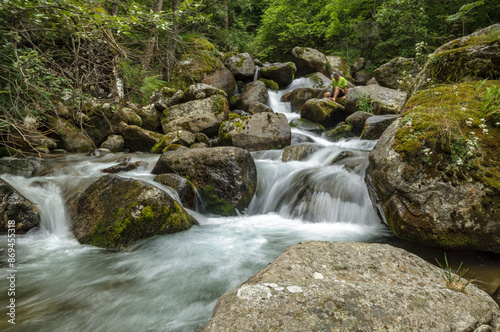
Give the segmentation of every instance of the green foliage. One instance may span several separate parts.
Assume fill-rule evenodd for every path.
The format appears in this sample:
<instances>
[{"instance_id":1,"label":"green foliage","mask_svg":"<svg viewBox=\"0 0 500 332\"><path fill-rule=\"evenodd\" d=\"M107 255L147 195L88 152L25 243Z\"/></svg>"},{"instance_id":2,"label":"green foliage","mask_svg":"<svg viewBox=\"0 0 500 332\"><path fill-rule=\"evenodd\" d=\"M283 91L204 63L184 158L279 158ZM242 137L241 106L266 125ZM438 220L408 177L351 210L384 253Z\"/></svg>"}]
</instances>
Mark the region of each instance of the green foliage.
<instances>
[{"instance_id":1,"label":"green foliage","mask_svg":"<svg viewBox=\"0 0 500 332\"><path fill-rule=\"evenodd\" d=\"M497 127L500 127L500 86L496 85L492 85L487 87L485 92L482 97L481 111L485 118L486 119ZM480 89L488 80L483 80L476 88L476 90Z\"/></svg>"},{"instance_id":2,"label":"green foliage","mask_svg":"<svg viewBox=\"0 0 500 332\"><path fill-rule=\"evenodd\" d=\"M359 98L358 103L358 110L361 111L373 114L374 107L373 106L371 99L364 96L363 96Z\"/></svg>"},{"instance_id":3,"label":"green foliage","mask_svg":"<svg viewBox=\"0 0 500 332\"><path fill-rule=\"evenodd\" d=\"M452 290L461 292L466 293L466 287L472 282L464 277L468 270L469 269L463 269L461 270L463 262L462 261L456 271L452 270L448 263L447 258L445 252L444 257L445 266L444 266L436 259L437 263L441 269L441 274L446 283L447 288Z\"/></svg>"}]
</instances>

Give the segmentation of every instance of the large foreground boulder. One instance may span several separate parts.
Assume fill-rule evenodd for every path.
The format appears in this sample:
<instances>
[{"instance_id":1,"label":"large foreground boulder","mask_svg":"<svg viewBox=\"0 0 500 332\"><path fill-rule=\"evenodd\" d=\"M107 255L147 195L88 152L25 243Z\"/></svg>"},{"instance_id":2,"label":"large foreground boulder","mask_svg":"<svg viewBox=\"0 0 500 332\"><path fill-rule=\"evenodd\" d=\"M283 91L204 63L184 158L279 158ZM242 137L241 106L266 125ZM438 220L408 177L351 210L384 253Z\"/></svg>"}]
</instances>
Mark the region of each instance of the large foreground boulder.
<instances>
[{"instance_id":1,"label":"large foreground boulder","mask_svg":"<svg viewBox=\"0 0 500 332\"><path fill-rule=\"evenodd\" d=\"M8 183L2 179L0 179L0 234L7 234L9 228L14 229L10 233L22 234L39 225L40 219L39 211L35 204L28 200Z\"/></svg>"},{"instance_id":2,"label":"large foreground boulder","mask_svg":"<svg viewBox=\"0 0 500 332\"><path fill-rule=\"evenodd\" d=\"M406 101L407 93L402 91L391 89L376 85L369 85L367 86L359 86L348 90L348 93L345 99L345 109L351 114L359 110L366 111L366 109L360 109L360 105L369 105L373 113L377 115L392 114L400 114Z\"/></svg>"},{"instance_id":3,"label":"large foreground boulder","mask_svg":"<svg viewBox=\"0 0 500 332\"><path fill-rule=\"evenodd\" d=\"M345 242L304 242L290 247L272 263L242 284L238 289L227 292L218 301L211 320L202 332L229 331L402 331L408 332L427 331L441 332L458 331L496 331L500 326L500 309L490 296L473 285L467 286L465 292L448 289L440 269L405 251L388 245Z\"/></svg>"},{"instance_id":4,"label":"large foreground boulder","mask_svg":"<svg viewBox=\"0 0 500 332\"><path fill-rule=\"evenodd\" d=\"M165 192L153 186L139 180L127 179L112 175L105 175L91 185L82 193L71 199L68 213L71 223L71 229L74 235L80 242L100 247L113 248L121 248L138 240L158 235L177 232L188 229L197 222L171 197Z\"/></svg>"},{"instance_id":5,"label":"large foreground boulder","mask_svg":"<svg viewBox=\"0 0 500 332\"><path fill-rule=\"evenodd\" d=\"M493 118L494 114L489 116L483 112L481 97L488 88L498 86L499 81L491 81L476 89L477 96L469 94L481 82L474 82L450 85L422 91L412 96L406 105L404 116L393 123L383 134L370 154L366 180L372 200L393 233L400 238L439 247L489 251L500 253L500 155L497 150L500 139L500 129Z\"/></svg>"},{"instance_id":6,"label":"large foreground boulder","mask_svg":"<svg viewBox=\"0 0 500 332\"><path fill-rule=\"evenodd\" d=\"M289 85L293 81L295 72L297 71L296 65L292 62L288 62L286 63L281 63L274 65L262 67L260 70L260 77L271 80L275 82L279 85L279 88L283 89Z\"/></svg>"},{"instance_id":7,"label":"large foreground boulder","mask_svg":"<svg viewBox=\"0 0 500 332\"><path fill-rule=\"evenodd\" d=\"M327 128L333 127L346 119L346 117L353 112L347 112L341 104L337 103L325 98L321 99L317 99L313 98L306 101L302 107L300 113L301 118L309 120L320 124Z\"/></svg>"},{"instance_id":8,"label":"large foreground boulder","mask_svg":"<svg viewBox=\"0 0 500 332\"><path fill-rule=\"evenodd\" d=\"M195 186L204 204L201 208L202 212L206 212L221 215L235 215L237 210L242 211L248 206L256 189L257 179L256 166L249 152L243 149L232 147L215 147L217 148L195 149L163 153L152 171L153 174L173 173L186 178Z\"/></svg>"},{"instance_id":9,"label":"large foreground boulder","mask_svg":"<svg viewBox=\"0 0 500 332\"><path fill-rule=\"evenodd\" d=\"M229 105L227 99L223 96L219 94L214 94L207 98L194 100L169 107L164 110L162 121L163 132L166 133L182 130L186 130L195 133L203 133L209 136L215 135L221 123L229 118Z\"/></svg>"},{"instance_id":10,"label":"large foreground boulder","mask_svg":"<svg viewBox=\"0 0 500 332\"><path fill-rule=\"evenodd\" d=\"M248 117L236 118L232 120L224 122L220 127L218 136L220 145L230 145L246 149L252 151L274 149L281 149L291 144L291 129L286 116L282 113L272 113L266 112L252 115Z\"/></svg>"}]
</instances>

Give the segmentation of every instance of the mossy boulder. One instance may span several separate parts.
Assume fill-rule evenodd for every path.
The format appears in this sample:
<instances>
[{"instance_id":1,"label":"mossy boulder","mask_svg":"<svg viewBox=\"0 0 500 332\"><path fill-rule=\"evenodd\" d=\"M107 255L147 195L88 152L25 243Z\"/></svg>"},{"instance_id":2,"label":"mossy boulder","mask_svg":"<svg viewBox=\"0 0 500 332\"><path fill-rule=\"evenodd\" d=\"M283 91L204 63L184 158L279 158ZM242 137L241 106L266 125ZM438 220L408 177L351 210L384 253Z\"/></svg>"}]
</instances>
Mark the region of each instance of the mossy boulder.
<instances>
[{"instance_id":1,"label":"mossy boulder","mask_svg":"<svg viewBox=\"0 0 500 332\"><path fill-rule=\"evenodd\" d=\"M344 107L340 104L327 99L309 99L302 107L300 113L301 118L309 120L318 123L322 125L326 128L332 128L344 120L349 114L345 111Z\"/></svg>"},{"instance_id":2,"label":"mossy boulder","mask_svg":"<svg viewBox=\"0 0 500 332\"><path fill-rule=\"evenodd\" d=\"M320 72L324 74L328 77L331 75L331 70L330 65L328 60L324 54L315 49L310 48L306 47L295 47L292 51L293 61L296 65L297 69L296 73L297 77L302 77L306 75L311 73Z\"/></svg>"},{"instance_id":3,"label":"mossy boulder","mask_svg":"<svg viewBox=\"0 0 500 332\"><path fill-rule=\"evenodd\" d=\"M327 59L332 72L329 74L332 74L333 72L337 72L341 74L341 76L346 77L346 79L351 76L350 69L346 61L343 57L339 56L326 56Z\"/></svg>"},{"instance_id":4,"label":"mossy boulder","mask_svg":"<svg viewBox=\"0 0 500 332\"><path fill-rule=\"evenodd\" d=\"M197 202L196 197L196 190L193 184L187 179L179 175L170 173L164 174L159 174L154 177L154 181L166 186L170 187L175 190L179 197L184 207L195 210Z\"/></svg>"},{"instance_id":5,"label":"mossy boulder","mask_svg":"<svg viewBox=\"0 0 500 332\"><path fill-rule=\"evenodd\" d=\"M418 75L413 92L433 84L452 83L461 82L465 80L476 79L500 79L500 22L475 32L470 35L454 40L440 47L433 52L426 63L422 72Z\"/></svg>"},{"instance_id":6,"label":"mossy boulder","mask_svg":"<svg viewBox=\"0 0 500 332\"><path fill-rule=\"evenodd\" d=\"M250 105L256 102L260 103L264 105L269 105L269 96L267 88L264 82L258 80L246 85L240 97L239 104L240 109L244 111L248 111Z\"/></svg>"},{"instance_id":7,"label":"mossy boulder","mask_svg":"<svg viewBox=\"0 0 500 332\"><path fill-rule=\"evenodd\" d=\"M318 123L305 119L295 119L290 122L290 126L296 128L307 131L313 132L317 134L321 134L325 131L325 127L322 125Z\"/></svg>"},{"instance_id":8,"label":"mossy boulder","mask_svg":"<svg viewBox=\"0 0 500 332\"><path fill-rule=\"evenodd\" d=\"M197 83L199 84L194 84L184 91L180 99L181 102L183 103L195 100L200 100L208 98L215 95L219 95L227 99L227 94L222 90L210 85L202 83Z\"/></svg>"},{"instance_id":9,"label":"mossy boulder","mask_svg":"<svg viewBox=\"0 0 500 332\"><path fill-rule=\"evenodd\" d=\"M291 130L285 115L281 113L272 113L267 112L260 113L246 117L237 118L223 123L219 130L218 138L221 145L230 145L246 149L252 151L274 149L281 149L291 144Z\"/></svg>"},{"instance_id":10,"label":"mossy boulder","mask_svg":"<svg viewBox=\"0 0 500 332\"><path fill-rule=\"evenodd\" d=\"M138 240L147 238L157 235L179 232L188 229L197 222L171 197L165 192L154 186L138 180L127 179L112 175L105 175L92 184L82 193L71 199L68 213L71 224L71 229L76 239L81 243L107 248L122 248Z\"/></svg>"},{"instance_id":11,"label":"mossy boulder","mask_svg":"<svg viewBox=\"0 0 500 332\"><path fill-rule=\"evenodd\" d=\"M289 247L276 259L237 288L222 295L215 306L212 318L202 332L237 331L243 332L260 331L404 331L409 332L432 331L496 331L500 326L500 308L489 295L472 284L467 287L465 293L448 289L442 277L443 270L404 250L384 244L373 244L349 242L323 242L315 241L296 244ZM452 273L453 278L459 277Z\"/></svg>"},{"instance_id":12,"label":"mossy boulder","mask_svg":"<svg viewBox=\"0 0 500 332\"><path fill-rule=\"evenodd\" d=\"M86 136L83 131L79 129L74 125L67 120L51 116L47 116L47 123L52 132L49 136L57 141L57 147L65 150L69 152L91 152L96 148L93 141Z\"/></svg>"},{"instance_id":13,"label":"mossy boulder","mask_svg":"<svg viewBox=\"0 0 500 332\"><path fill-rule=\"evenodd\" d=\"M108 149L112 152L119 152L123 149L125 142L123 136L119 135L111 135L107 137L107 139L101 144L100 148Z\"/></svg>"},{"instance_id":14,"label":"mossy boulder","mask_svg":"<svg viewBox=\"0 0 500 332\"><path fill-rule=\"evenodd\" d=\"M337 141L343 138L347 138L356 136L353 132L352 127L349 123L343 122L341 122L334 128L330 130L326 133L326 137L330 138L332 140Z\"/></svg>"},{"instance_id":15,"label":"mossy boulder","mask_svg":"<svg viewBox=\"0 0 500 332\"><path fill-rule=\"evenodd\" d=\"M24 151L32 151L34 147L43 146L50 150L53 150L57 148L57 141L41 133L36 130L31 130L22 134L14 128L10 128L10 133L6 137L7 141L11 143L15 148ZM12 149L12 155L17 153Z\"/></svg>"},{"instance_id":16,"label":"mossy boulder","mask_svg":"<svg viewBox=\"0 0 500 332\"><path fill-rule=\"evenodd\" d=\"M152 94L150 98L149 103L154 106L157 111L162 112L168 107L181 103L180 99L184 91L167 87L163 87Z\"/></svg>"},{"instance_id":17,"label":"mossy boulder","mask_svg":"<svg viewBox=\"0 0 500 332\"><path fill-rule=\"evenodd\" d=\"M305 103L307 101L311 99L319 97L318 96L318 90L314 88L298 88L293 90L291 94L290 99L291 108L293 112L300 112L301 108Z\"/></svg>"},{"instance_id":18,"label":"mossy boulder","mask_svg":"<svg viewBox=\"0 0 500 332\"><path fill-rule=\"evenodd\" d=\"M150 104L137 110L136 113L141 119L142 123L141 127L148 130L157 132L161 133L162 128L161 125L161 111L158 111L154 105Z\"/></svg>"},{"instance_id":19,"label":"mossy boulder","mask_svg":"<svg viewBox=\"0 0 500 332\"><path fill-rule=\"evenodd\" d=\"M369 105L370 109L375 115L392 114L397 114L401 113L407 98L407 93L399 90L391 89L376 85L371 85L367 86L358 86L349 90L345 99L345 109L351 114L360 110L366 111L365 109L361 109L362 105Z\"/></svg>"},{"instance_id":20,"label":"mossy boulder","mask_svg":"<svg viewBox=\"0 0 500 332\"><path fill-rule=\"evenodd\" d=\"M233 74L227 69L221 69L223 70L218 70L213 73L206 75L201 82L212 86L225 92L228 97L233 96L237 85L236 80Z\"/></svg>"},{"instance_id":21,"label":"mossy boulder","mask_svg":"<svg viewBox=\"0 0 500 332\"><path fill-rule=\"evenodd\" d=\"M268 106L258 102L255 102L250 104L248 109L248 113L252 115L255 114L266 112L273 113L273 112L272 108Z\"/></svg>"},{"instance_id":22,"label":"mossy boulder","mask_svg":"<svg viewBox=\"0 0 500 332\"><path fill-rule=\"evenodd\" d=\"M188 131L177 131L168 133L161 138L151 149L151 153L163 153L166 147L173 144L188 147L195 143L196 139L196 135Z\"/></svg>"},{"instance_id":23,"label":"mossy boulder","mask_svg":"<svg viewBox=\"0 0 500 332\"><path fill-rule=\"evenodd\" d=\"M234 215L239 211L243 211L251 201L257 185L257 173L255 164L249 152L243 149L234 147L215 147L217 148L195 149L163 153L151 173L156 174L174 173L187 179L195 186L202 201L199 211L221 215Z\"/></svg>"},{"instance_id":24,"label":"mossy boulder","mask_svg":"<svg viewBox=\"0 0 500 332\"><path fill-rule=\"evenodd\" d=\"M273 65L260 68L260 77L271 80L277 83L280 88L283 89L289 85L293 81L295 73L296 73L297 69L296 65L292 62L285 63L281 63Z\"/></svg>"},{"instance_id":25,"label":"mossy boulder","mask_svg":"<svg viewBox=\"0 0 500 332\"><path fill-rule=\"evenodd\" d=\"M384 133L370 154L370 165L366 174L366 179L373 202L383 211L382 216L395 235L407 240L445 248L456 248L500 252L500 128L495 123L489 124L488 115L484 113L482 97L488 89L498 87L500 81L492 81L483 84L472 82L444 86L418 92L406 104L403 117L394 122Z\"/></svg>"},{"instance_id":26,"label":"mossy boulder","mask_svg":"<svg viewBox=\"0 0 500 332\"><path fill-rule=\"evenodd\" d=\"M194 133L203 133L209 136L216 135L219 127L222 122L228 119L229 115L229 105L227 100L223 95L215 94L207 98L190 101L169 107L163 111L162 125L164 133L173 132L181 130L185 130Z\"/></svg>"},{"instance_id":27,"label":"mossy boulder","mask_svg":"<svg viewBox=\"0 0 500 332\"><path fill-rule=\"evenodd\" d=\"M422 69L422 67L415 59L411 58L397 57L375 69L373 75L379 85L389 88L406 90L412 84L416 77Z\"/></svg>"},{"instance_id":28,"label":"mossy boulder","mask_svg":"<svg viewBox=\"0 0 500 332\"><path fill-rule=\"evenodd\" d=\"M259 81L262 81L265 85L267 89L274 91L278 91L280 87L279 87L278 83L270 79L260 78Z\"/></svg>"},{"instance_id":29,"label":"mossy boulder","mask_svg":"<svg viewBox=\"0 0 500 332\"><path fill-rule=\"evenodd\" d=\"M38 209L34 203L25 198L22 194L12 187L9 183L2 179L0 179L0 234L6 234L8 233L23 234L27 232L31 229L39 226L40 218ZM11 233L7 229L12 229Z\"/></svg>"},{"instance_id":30,"label":"mossy boulder","mask_svg":"<svg viewBox=\"0 0 500 332\"><path fill-rule=\"evenodd\" d=\"M224 61L224 63L234 76L236 80L249 81L253 80L256 70L255 65L249 53L240 53L234 54L228 56Z\"/></svg>"},{"instance_id":31,"label":"mossy boulder","mask_svg":"<svg viewBox=\"0 0 500 332\"><path fill-rule=\"evenodd\" d=\"M124 143L124 147L132 152L140 151L141 152L149 152L155 144L156 144L161 140L164 135L159 133L147 130L137 126L132 125L130 126L126 126L123 132Z\"/></svg>"}]
</instances>

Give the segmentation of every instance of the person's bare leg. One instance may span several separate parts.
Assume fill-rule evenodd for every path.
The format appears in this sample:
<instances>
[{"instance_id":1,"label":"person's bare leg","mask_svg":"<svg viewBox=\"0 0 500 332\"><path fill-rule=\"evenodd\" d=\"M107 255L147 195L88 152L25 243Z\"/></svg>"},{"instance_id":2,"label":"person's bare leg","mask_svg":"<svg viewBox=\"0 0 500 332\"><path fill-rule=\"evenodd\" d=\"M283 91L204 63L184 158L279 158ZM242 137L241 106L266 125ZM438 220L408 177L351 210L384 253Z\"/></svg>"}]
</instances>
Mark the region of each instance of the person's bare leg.
<instances>
[{"instance_id":1,"label":"person's bare leg","mask_svg":"<svg viewBox=\"0 0 500 332\"><path fill-rule=\"evenodd\" d=\"M335 87L334 95L332 100L335 101L336 101L336 99L339 93L340 88L339 87Z\"/></svg>"},{"instance_id":2,"label":"person's bare leg","mask_svg":"<svg viewBox=\"0 0 500 332\"><path fill-rule=\"evenodd\" d=\"M329 92L325 92L324 94L324 98L332 99L329 97L331 97L331 93Z\"/></svg>"}]
</instances>

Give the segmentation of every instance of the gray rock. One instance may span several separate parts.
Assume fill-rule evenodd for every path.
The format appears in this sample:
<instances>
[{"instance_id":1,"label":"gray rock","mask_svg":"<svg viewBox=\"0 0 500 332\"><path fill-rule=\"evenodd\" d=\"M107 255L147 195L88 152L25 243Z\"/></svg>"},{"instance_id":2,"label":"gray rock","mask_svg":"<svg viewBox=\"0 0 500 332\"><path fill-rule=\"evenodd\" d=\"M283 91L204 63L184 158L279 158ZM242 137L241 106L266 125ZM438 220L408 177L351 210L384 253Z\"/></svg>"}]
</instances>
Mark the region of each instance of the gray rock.
<instances>
[{"instance_id":1,"label":"gray rock","mask_svg":"<svg viewBox=\"0 0 500 332\"><path fill-rule=\"evenodd\" d=\"M320 145L312 143L305 143L286 147L283 151L282 158L282 162L293 161L302 161L307 160L309 156L323 148Z\"/></svg>"},{"instance_id":2,"label":"gray rock","mask_svg":"<svg viewBox=\"0 0 500 332\"><path fill-rule=\"evenodd\" d=\"M285 115L281 113L259 113L245 118L237 118L223 123L219 131L219 143L222 145L230 145L246 149L250 151L273 149L280 149L291 144L291 130Z\"/></svg>"},{"instance_id":3,"label":"gray rock","mask_svg":"<svg viewBox=\"0 0 500 332\"><path fill-rule=\"evenodd\" d=\"M256 70L255 65L249 53L241 53L229 57L224 62L227 68L229 69L236 79L247 81L253 79Z\"/></svg>"},{"instance_id":4,"label":"gray rock","mask_svg":"<svg viewBox=\"0 0 500 332\"><path fill-rule=\"evenodd\" d=\"M196 190L191 182L185 178L176 174L169 173L165 174L159 174L154 177L154 181L170 187L174 189L177 193L181 201L185 207L196 210Z\"/></svg>"},{"instance_id":5,"label":"gray rock","mask_svg":"<svg viewBox=\"0 0 500 332\"><path fill-rule=\"evenodd\" d=\"M273 112L272 108L268 106L258 102L254 102L249 105L248 112L250 115L266 112L274 113Z\"/></svg>"},{"instance_id":6,"label":"gray rock","mask_svg":"<svg viewBox=\"0 0 500 332\"><path fill-rule=\"evenodd\" d=\"M293 81L295 72L297 71L297 66L292 62L288 62L286 63L282 63L276 64L272 66L268 66L260 68L260 77L262 78L271 80L275 82L279 85L280 89L283 89L289 85Z\"/></svg>"},{"instance_id":7,"label":"gray rock","mask_svg":"<svg viewBox=\"0 0 500 332\"><path fill-rule=\"evenodd\" d=\"M365 60L362 56L355 61L351 67L351 74L353 75L362 70L365 68Z\"/></svg>"},{"instance_id":8,"label":"gray rock","mask_svg":"<svg viewBox=\"0 0 500 332\"><path fill-rule=\"evenodd\" d=\"M343 138L347 138L356 136L352 129L352 125L349 125L351 124L345 122L341 122L332 129L327 132L325 136L331 139L332 140L337 141Z\"/></svg>"},{"instance_id":9,"label":"gray rock","mask_svg":"<svg viewBox=\"0 0 500 332\"><path fill-rule=\"evenodd\" d=\"M376 77L372 77L366 84L367 85L379 85L375 78Z\"/></svg>"},{"instance_id":10,"label":"gray rock","mask_svg":"<svg viewBox=\"0 0 500 332\"><path fill-rule=\"evenodd\" d=\"M112 152L119 152L123 149L125 142L123 136L119 135L111 135L101 144L100 148L108 149Z\"/></svg>"},{"instance_id":11,"label":"gray rock","mask_svg":"<svg viewBox=\"0 0 500 332\"><path fill-rule=\"evenodd\" d=\"M163 153L152 171L153 174L173 173L189 179L196 188L202 199L203 204L200 208L201 212L206 212L221 215L235 215L237 210L242 211L247 207L251 200L255 191L257 183L257 175L255 163L247 150L234 147L218 147L205 149L193 149L184 151Z\"/></svg>"},{"instance_id":12,"label":"gray rock","mask_svg":"<svg viewBox=\"0 0 500 332\"><path fill-rule=\"evenodd\" d=\"M248 111L250 105L256 102L260 103L264 105L269 105L269 96L267 88L262 81L255 81L247 85L246 85L240 97L240 108L244 111Z\"/></svg>"},{"instance_id":13,"label":"gray rock","mask_svg":"<svg viewBox=\"0 0 500 332\"><path fill-rule=\"evenodd\" d=\"M304 47L295 47L292 51L293 61L296 65L297 69L296 73L297 77L301 77L311 73L320 72L324 74L328 77L330 77L331 73L329 69L329 64L328 60L324 54L315 49Z\"/></svg>"},{"instance_id":14,"label":"gray rock","mask_svg":"<svg viewBox=\"0 0 500 332\"><path fill-rule=\"evenodd\" d=\"M366 119L364 127L360 137L362 139L379 139L383 133L400 115L393 115L389 114L387 115L377 115L370 117Z\"/></svg>"},{"instance_id":15,"label":"gray rock","mask_svg":"<svg viewBox=\"0 0 500 332\"><path fill-rule=\"evenodd\" d=\"M215 135L221 123L229 118L229 106L226 98L217 94L204 99L191 101L169 107L163 113L162 125L164 133L173 132L181 130L186 130L195 133L201 132L209 136Z\"/></svg>"},{"instance_id":16,"label":"gray rock","mask_svg":"<svg viewBox=\"0 0 500 332\"><path fill-rule=\"evenodd\" d=\"M370 113L361 111L357 111L346 118L345 122L351 124L353 133L357 135L361 135L361 131L362 132L365 125L366 120L375 115Z\"/></svg>"},{"instance_id":17,"label":"gray rock","mask_svg":"<svg viewBox=\"0 0 500 332\"><path fill-rule=\"evenodd\" d=\"M200 100L208 98L215 95L219 95L223 97L223 98L227 98L227 94L224 91L207 84L201 83L196 84L192 85L187 89L186 89L181 97L181 101L183 103L195 100Z\"/></svg>"},{"instance_id":18,"label":"gray rock","mask_svg":"<svg viewBox=\"0 0 500 332\"><path fill-rule=\"evenodd\" d=\"M72 124L68 121L64 119L50 116L47 116L47 120L48 124L53 130L51 136L58 141L58 147L65 150L69 152L89 152L95 149L95 145L82 131L78 129Z\"/></svg>"},{"instance_id":19,"label":"gray rock","mask_svg":"<svg viewBox=\"0 0 500 332\"><path fill-rule=\"evenodd\" d=\"M426 331L444 332L453 331L472 331L483 324L494 330L500 327L500 311L498 305L485 293L472 285L467 286L466 293L454 291L447 288L440 269L405 251L388 245L345 242L305 242L292 246L265 268L249 279L237 289L227 292L218 300L211 320L202 332L229 331L411 331Z\"/></svg>"},{"instance_id":20,"label":"gray rock","mask_svg":"<svg viewBox=\"0 0 500 332\"><path fill-rule=\"evenodd\" d=\"M138 240L161 234L173 233L188 229L197 222L172 198L165 192L156 187L138 180L126 179L112 175L105 175L91 185L83 192L69 199L68 215L71 223L71 230L79 242L107 248L122 248Z\"/></svg>"},{"instance_id":21,"label":"gray rock","mask_svg":"<svg viewBox=\"0 0 500 332\"><path fill-rule=\"evenodd\" d=\"M348 93L345 99L345 110L351 114L359 110L358 108L360 99L365 98L371 104L375 115L392 114L397 114L401 112L407 97L407 93L400 91L375 85L371 85L367 86L359 86L348 90Z\"/></svg>"},{"instance_id":22,"label":"gray rock","mask_svg":"<svg viewBox=\"0 0 500 332\"><path fill-rule=\"evenodd\" d=\"M313 132L317 134L320 134L325 131L325 127L322 125L312 121L305 119L295 119L290 122L290 126L293 127L303 130Z\"/></svg>"},{"instance_id":23,"label":"gray rock","mask_svg":"<svg viewBox=\"0 0 500 332\"><path fill-rule=\"evenodd\" d=\"M346 62L344 58L340 56L326 56L327 59L329 63L332 73L337 72L341 74L341 76L347 77L351 76L350 69Z\"/></svg>"},{"instance_id":24,"label":"gray rock","mask_svg":"<svg viewBox=\"0 0 500 332\"><path fill-rule=\"evenodd\" d=\"M393 89L400 89L405 90L409 88L413 83L417 74L421 71L422 67L414 58L408 58L398 57L386 63L374 70L373 74L379 85Z\"/></svg>"},{"instance_id":25,"label":"gray rock","mask_svg":"<svg viewBox=\"0 0 500 332\"><path fill-rule=\"evenodd\" d=\"M123 132L124 143L124 147L128 149L132 152L138 151L145 152L149 152L153 146L159 142L163 135L155 132L149 131L140 127L131 125L125 128Z\"/></svg>"},{"instance_id":26,"label":"gray rock","mask_svg":"<svg viewBox=\"0 0 500 332\"><path fill-rule=\"evenodd\" d=\"M16 129L12 128L11 132L7 136L7 141L12 142L13 146L20 149L24 151L30 151L34 148L43 146L50 150L57 148L57 143L55 139L46 136L42 134L35 130L27 132L25 132L21 135Z\"/></svg>"},{"instance_id":27,"label":"gray rock","mask_svg":"<svg viewBox=\"0 0 500 332\"><path fill-rule=\"evenodd\" d=\"M176 90L169 88L165 87L160 89L151 95L149 102L151 104L153 104L157 111L162 112L167 108L171 106L176 105L180 103L180 99L183 93L183 90Z\"/></svg>"},{"instance_id":28,"label":"gray rock","mask_svg":"<svg viewBox=\"0 0 500 332\"><path fill-rule=\"evenodd\" d=\"M208 75L203 78L202 83L204 83L212 86L225 92L228 97L233 96L237 83L235 78L233 74L227 69L221 69L223 70L218 70Z\"/></svg>"},{"instance_id":29,"label":"gray rock","mask_svg":"<svg viewBox=\"0 0 500 332\"><path fill-rule=\"evenodd\" d=\"M144 129L161 133L162 128L161 125L161 112L157 110L153 104L148 105L137 110L137 115L139 115L142 121L142 126Z\"/></svg>"},{"instance_id":30,"label":"gray rock","mask_svg":"<svg viewBox=\"0 0 500 332\"><path fill-rule=\"evenodd\" d=\"M291 107L293 112L300 112L301 107L305 104L305 102L318 96L318 90L313 88L298 88L293 90L290 97L290 101Z\"/></svg>"},{"instance_id":31,"label":"gray rock","mask_svg":"<svg viewBox=\"0 0 500 332\"><path fill-rule=\"evenodd\" d=\"M340 104L332 101L328 99L310 99L302 106L300 114L301 118L309 120L320 124L327 128L331 128L343 121L344 121L347 116L351 114L345 111L344 107Z\"/></svg>"},{"instance_id":32,"label":"gray rock","mask_svg":"<svg viewBox=\"0 0 500 332\"><path fill-rule=\"evenodd\" d=\"M31 229L39 226L40 218L39 211L35 204L31 202L4 180L0 178L0 234L7 234L9 228L13 229L15 234L23 234L27 232Z\"/></svg>"},{"instance_id":33,"label":"gray rock","mask_svg":"<svg viewBox=\"0 0 500 332\"><path fill-rule=\"evenodd\" d=\"M130 171L136 169L143 164L141 163L143 162L138 161L134 163L126 162L122 162L117 165L109 167L105 169L101 170L101 172L106 173L113 174Z\"/></svg>"},{"instance_id":34,"label":"gray rock","mask_svg":"<svg viewBox=\"0 0 500 332\"><path fill-rule=\"evenodd\" d=\"M367 84L370 80L373 77L365 70L360 70L354 74L355 83L358 85L367 85Z\"/></svg>"}]
</instances>

